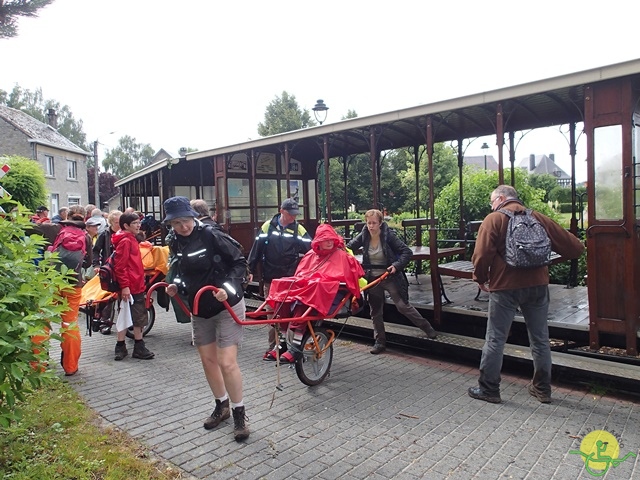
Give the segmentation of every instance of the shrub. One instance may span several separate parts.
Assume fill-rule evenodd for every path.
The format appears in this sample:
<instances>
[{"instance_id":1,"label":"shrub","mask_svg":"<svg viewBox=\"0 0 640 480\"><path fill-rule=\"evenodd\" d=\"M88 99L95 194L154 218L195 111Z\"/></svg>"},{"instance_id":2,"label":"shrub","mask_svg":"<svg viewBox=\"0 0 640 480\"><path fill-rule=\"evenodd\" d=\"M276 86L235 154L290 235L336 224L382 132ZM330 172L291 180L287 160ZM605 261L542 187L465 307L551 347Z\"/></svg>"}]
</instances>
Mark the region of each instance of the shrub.
<instances>
[{"instance_id":1,"label":"shrub","mask_svg":"<svg viewBox=\"0 0 640 480\"><path fill-rule=\"evenodd\" d=\"M55 269L54 258L48 253L38 262L45 243L44 239L38 235L27 236L25 232L30 224L22 206L17 213L0 217L0 425L7 427L11 421L20 419L20 411L16 407L16 400L24 400L24 394L46 383L53 378L53 373L43 368L33 368L37 365L46 366L48 357L48 340L37 346L33 340L34 336L43 334L52 323L59 323L61 314L67 306L58 292L68 285L64 277Z\"/></svg>"}]
</instances>

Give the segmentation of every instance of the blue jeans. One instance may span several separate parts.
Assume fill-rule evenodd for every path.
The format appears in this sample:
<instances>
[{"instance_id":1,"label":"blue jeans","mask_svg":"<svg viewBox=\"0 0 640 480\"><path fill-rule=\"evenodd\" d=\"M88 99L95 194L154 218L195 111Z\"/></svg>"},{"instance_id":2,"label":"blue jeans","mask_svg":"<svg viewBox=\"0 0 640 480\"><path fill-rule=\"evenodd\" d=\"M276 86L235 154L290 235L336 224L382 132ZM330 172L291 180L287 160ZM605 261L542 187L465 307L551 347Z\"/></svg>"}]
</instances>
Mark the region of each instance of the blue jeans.
<instances>
[{"instance_id":1,"label":"blue jeans","mask_svg":"<svg viewBox=\"0 0 640 480\"><path fill-rule=\"evenodd\" d=\"M547 284L540 286L491 292L489 297L488 318L485 342L482 351L479 385L483 392L489 395L499 396L504 347L518 306L522 311L528 333L534 368L533 385L540 394L551 395L551 372L552 366L547 317L549 306L549 292Z\"/></svg>"}]
</instances>

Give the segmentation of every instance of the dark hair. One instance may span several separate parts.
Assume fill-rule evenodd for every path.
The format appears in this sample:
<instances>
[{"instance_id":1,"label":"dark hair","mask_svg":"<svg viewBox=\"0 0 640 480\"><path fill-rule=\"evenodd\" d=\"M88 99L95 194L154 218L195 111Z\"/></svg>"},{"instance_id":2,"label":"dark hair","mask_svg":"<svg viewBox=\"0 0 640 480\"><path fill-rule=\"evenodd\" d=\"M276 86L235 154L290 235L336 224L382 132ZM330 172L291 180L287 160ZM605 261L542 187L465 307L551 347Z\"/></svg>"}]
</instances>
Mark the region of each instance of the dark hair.
<instances>
[{"instance_id":1,"label":"dark hair","mask_svg":"<svg viewBox=\"0 0 640 480\"><path fill-rule=\"evenodd\" d=\"M138 215L134 213L124 213L120 216L119 220L119 224L121 229L125 229L124 228L125 225L129 225L133 222L136 221L140 221L140 219Z\"/></svg>"}]
</instances>

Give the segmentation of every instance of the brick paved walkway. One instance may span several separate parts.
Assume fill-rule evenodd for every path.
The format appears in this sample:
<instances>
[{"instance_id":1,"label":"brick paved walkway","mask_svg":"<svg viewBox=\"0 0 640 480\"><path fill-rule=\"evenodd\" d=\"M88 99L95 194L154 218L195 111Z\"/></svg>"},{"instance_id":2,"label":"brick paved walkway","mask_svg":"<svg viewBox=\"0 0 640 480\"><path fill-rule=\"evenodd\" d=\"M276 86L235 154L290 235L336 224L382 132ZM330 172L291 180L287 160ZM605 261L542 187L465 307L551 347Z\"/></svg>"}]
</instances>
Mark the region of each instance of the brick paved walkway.
<instances>
[{"instance_id":1,"label":"brick paved walkway","mask_svg":"<svg viewBox=\"0 0 640 480\"><path fill-rule=\"evenodd\" d=\"M234 442L231 419L213 432L202 429L202 421L212 412L213 403L195 348L190 345L190 326L177 324L172 313L160 312L155 327L145 341L157 357L152 361L128 358L121 362L112 361L116 335L84 337L79 373L68 381L101 416L151 447L157 454L199 479L385 479L585 479L597 477L587 472L580 455L569 452L581 449L581 438L596 428L615 434L622 445L617 458L640 450L640 405L625 399L590 394L580 389L554 386L554 404L540 405L526 390L528 378L509 375L503 377L502 404L496 405L470 399L465 391L477 381L477 368L451 362L411 356L394 349L381 356L369 355L369 346L338 338L330 377L320 386L308 388L299 381L293 369L283 367L280 375L284 391L278 391L273 406L269 408L277 377L274 364L260 361L267 342L267 327L247 327L239 358L244 377L246 407L252 434L246 443ZM631 457L610 468L604 479L640 478L640 457ZM605 464L591 464L600 470Z\"/></svg>"}]
</instances>

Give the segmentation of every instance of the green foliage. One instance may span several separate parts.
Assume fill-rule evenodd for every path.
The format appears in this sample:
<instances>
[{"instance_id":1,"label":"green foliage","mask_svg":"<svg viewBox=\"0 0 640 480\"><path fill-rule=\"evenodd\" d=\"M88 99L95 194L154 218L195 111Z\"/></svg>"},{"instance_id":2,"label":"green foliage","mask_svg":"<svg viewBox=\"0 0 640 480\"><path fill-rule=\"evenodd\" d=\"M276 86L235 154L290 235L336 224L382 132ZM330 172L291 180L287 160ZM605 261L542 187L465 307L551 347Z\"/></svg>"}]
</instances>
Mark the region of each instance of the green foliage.
<instances>
[{"instance_id":1,"label":"green foliage","mask_svg":"<svg viewBox=\"0 0 640 480\"><path fill-rule=\"evenodd\" d=\"M447 145L440 143L434 145L433 163L434 167L434 197L437 198L442 190L456 177L458 173L457 158L454 149ZM412 150L405 150L406 167L400 171L391 172L395 175L402 177L402 185L406 193L406 198L402 210L415 212L416 199L415 188L416 183L414 155ZM419 175L420 217L428 213L429 199L428 159L424 148L420 153Z\"/></svg>"},{"instance_id":2,"label":"green foliage","mask_svg":"<svg viewBox=\"0 0 640 480\"><path fill-rule=\"evenodd\" d=\"M69 140L81 148L87 151L91 151L91 147L87 145L86 136L83 130L83 121L75 119L70 109L67 105L62 106L58 101L51 99L45 100L41 88L32 91L22 89L19 85L15 85L13 89L10 93L0 90L0 103L12 108L23 111L39 121L49 124L47 116L49 109L55 109L57 116L57 131Z\"/></svg>"},{"instance_id":3,"label":"green foliage","mask_svg":"<svg viewBox=\"0 0 640 480\"><path fill-rule=\"evenodd\" d=\"M17 24L19 16L30 17L37 17L38 10L50 4L54 0L4 0L0 2L0 39L13 37L17 36Z\"/></svg>"},{"instance_id":4,"label":"green foliage","mask_svg":"<svg viewBox=\"0 0 640 480\"><path fill-rule=\"evenodd\" d=\"M21 423L15 423L4 429L0 429L0 478L16 480L47 479L166 480L184 478L181 471L151 456L147 448L139 444L125 433L113 428L100 428L98 416L87 407L77 393L66 383L56 379L45 387L28 395L25 403L20 406L24 413Z\"/></svg>"},{"instance_id":5,"label":"green foliage","mask_svg":"<svg viewBox=\"0 0 640 480\"><path fill-rule=\"evenodd\" d=\"M133 173L148 164L151 160L155 153L152 147L148 144L137 143L135 138L127 135L119 139L118 146L111 150L106 150L105 158L102 163L105 170L109 171L118 178L121 179Z\"/></svg>"},{"instance_id":6,"label":"green foliage","mask_svg":"<svg viewBox=\"0 0 640 480\"><path fill-rule=\"evenodd\" d=\"M531 174L529 177L529 183L532 187L540 189L545 192L543 199L544 201L555 200L550 198L550 192L558 187L557 179L554 175L548 174Z\"/></svg>"},{"instance_id":7,"label":"green foliage","mask_svg":"<svg viewBox=\"0 0 640 480\"><path fill-rule=\"evenodd\" d=\"M66 306L59 293L61 289L68 288L64 277L56 270L53 257L47 252L36 268L36 263L45 244L44 238L37 235L27 236L24 231L31 225L21 206L19 211L0 218L0 425L6 427L13 420L20 419L20 411L16 407L16 400L23 400L26 392L47 382L52 378L52 372L43 372L36 368L32 368L31 364L44 365L48 358L48 341L41 344L37 352L34 349L33 336L42 334L51 323L58 321Z\"/></svg>"},{"instance_id":8,"label":"green foliage","mask_svg":"<svg viewBox=\"0 0 640 480\"><path fill-rule=\"evenodd\" d=\"M498 171L486 171L466 166L463 172L463 192L464 202L463 217L465 221L482 220L491 210L489 203L491 193L498 185ZM460 220L459 185L458 177L456 177L440 192L435 201L435 210L436 216L439 220L439 228L457 228ZM526 206L545 214L555 219L557 216L543 200L545 192L530 185L528 181L529 175L522 169L515 170L516 189L520 198Z\"/></svg>"},{"instance_id":9,"label":"green foliage","mask_svg":"<svg viewBox=\"0 0 640 480\"><path fill-rule=\"evenodd\" d=\"M7 163L11 168L7 174L0 180L0 184L12 195L11 201L20 203L33 212L39 205L48 205L48 199L44 172L39 163L24 157L16 156L2 157L1 163ZM7 211L11 210L11 202L0 201L0 205Z\"/></svg>"},{"instance_id":10,"label":"green foliage","mask_svg":"<svg viewBox=\"0 0 640 480\"><path fill-rule=\"evenodd\" d=\"M347 157L347 174L346 178L347 206L347 210L353 203L357 212L363 212L373 207L372 202L372 192L371 187L372 179L370 174L371 170L371 164L369 154L360 154ZM345 191L344 174L344 164L343 159L332 158L329 165L330 175L331 201L332 216L336 213L335 218L344 218L345 202L344 195Z\"/></svg>"},{"instance_id":11,"label":"green foliage","mask_svg":"<svg viewBox=\"0 0 640 480\"><path fill-rule=\"evenodd\" d=\"M316 125L315 121L312 120L308 110L303 110L299 107L294 95L290 95L284 90L281 96L276 96L274 100L267 106L265 113L264 122L258 123L258 134L264 137L301 129Z\"/></svg>"}]
</instances>

